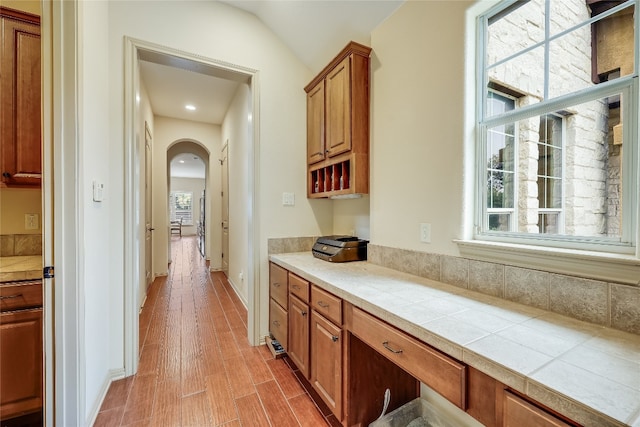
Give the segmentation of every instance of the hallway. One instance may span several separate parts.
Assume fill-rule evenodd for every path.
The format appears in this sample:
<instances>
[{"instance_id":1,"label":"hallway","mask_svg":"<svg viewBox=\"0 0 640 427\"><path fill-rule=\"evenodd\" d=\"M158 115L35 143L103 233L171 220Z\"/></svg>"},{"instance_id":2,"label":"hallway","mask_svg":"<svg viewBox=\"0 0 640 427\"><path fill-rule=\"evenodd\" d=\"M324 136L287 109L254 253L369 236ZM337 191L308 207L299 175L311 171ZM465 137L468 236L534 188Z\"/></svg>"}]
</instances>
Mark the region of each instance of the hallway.
<instances>
[{"instance_id":1,"label":"hallway","mask_svg":"<svg viewBox=\"0 0 640 427\"><path fill-rule=\"evenodd\" d=\"M168 277L158 277L151 286L140 317L140 357L138 373L134 376L113 382L104 400L94 426L300 426L314 426L328 425L324 418L284 359L274 359L266 346L252 347L247 342L247 312L222 273L209 271L198 251L195 237L172 238L172 260Z\"/></svg>"}]
</instances>

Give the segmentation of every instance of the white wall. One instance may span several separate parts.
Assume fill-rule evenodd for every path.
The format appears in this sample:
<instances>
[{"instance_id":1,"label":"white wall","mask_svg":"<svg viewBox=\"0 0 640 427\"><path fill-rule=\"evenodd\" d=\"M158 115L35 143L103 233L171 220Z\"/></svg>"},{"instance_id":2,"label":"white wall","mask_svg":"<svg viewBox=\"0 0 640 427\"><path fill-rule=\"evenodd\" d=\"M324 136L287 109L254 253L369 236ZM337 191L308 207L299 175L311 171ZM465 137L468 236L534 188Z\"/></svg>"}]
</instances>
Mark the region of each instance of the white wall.
<instances>
[{"instance_id":1,"label":"white wall","mask_svg":"<svg viewBox=\"0 0 640 427\"><path fill-rule=\"evenodd\" d=\"M93 47L78 53L80 119L79 128L80 150L79 154L78 201L80 209L78 227L80 243L77 262L77 267L82 288L79 294L80 304L84 303L84 310L80 314L81 335L79 339L81 356L80 377L81 381L79 395L85 397L85 401L79 403L80 417L88 422L102 392L113 362L114 347L122 349L122 342L114 342L113 348L105 337L112 336L115 328L122 324L122 319L117 317L111 325L109 316L122 314L122 309L114 305L119 303L117 296L114 302L113 284L123 280L118 268L121 262L111 263L110 248L113 242L110 230L117 226L111 213L121 196L121 189L112 185L109 179L110 161L109 151L110 147L108 113L110 90L104 82L108 81L108 58L104 53L108 46L108 27L104 17L107 13L107 2L87 2L80 6L78 20L83 29L84 43ZM104 202L93 202L92 197L92 181L105 183ZM103 84L81 84L95 79Z\"/></svg>"},{"instance_id":2,"label":"white wall","mask_svg":"<svg viewBox=\"0 0 640 427\"><path fill-rule=\"evenodd\" d=\"M188 140L199 143L209 154L209 169L206 181L207 196L209 204L206 208L208 213L208 232L212 239L207 253L211 260L211 269L220 268L220 228L213 225L220 223L220 205L219 198L214 196L220 194L220 165L217 160L220 152L221 144L221 126L156 116L154 120L155 128L153 162L153 225L156 230L154 236L154 258L153 267L156 274L167 275L169 258L168 248L169 242L168 194L169 190L167 174L168 166L167 149L176 142ZM199 192L193 196L201 197ZM200 214L198 210L195 219Z\"/></svg>"},{"instance_id":3,"label":"white wall","mask_svg":"<svg viewBox=\"0 0 640 427\"><path fill-rule=\"evenodd\" d=\"M246 306L248 301L248 292L247 281L243 279L247 272L248 255L247 251L249 214L250 208L248 195L249 185L249 157L252 141L249 116L252 110L251 93L248 85L244 84L239 86L225 116L222 127L222 146L227 143L229 179L229 249L228 258L229 266L228 275L230 282Z\"/></svg>"},{"instance_id":4,"label":"white wall","mask_svg":"<svg viewBox=\"0 0 640 427\"><path fill-rule=\"evenodd\" d=\"M463 170L464 64L465 11L473 2L430 2L408 1L372 32L371 143L371 239L375 244L457 256L458 251L453 239L462 237L463 221L463 176L474 172ZM419 237L419 223L431 223L431 244L421 243Z\"/></svg>"}]
</instances>

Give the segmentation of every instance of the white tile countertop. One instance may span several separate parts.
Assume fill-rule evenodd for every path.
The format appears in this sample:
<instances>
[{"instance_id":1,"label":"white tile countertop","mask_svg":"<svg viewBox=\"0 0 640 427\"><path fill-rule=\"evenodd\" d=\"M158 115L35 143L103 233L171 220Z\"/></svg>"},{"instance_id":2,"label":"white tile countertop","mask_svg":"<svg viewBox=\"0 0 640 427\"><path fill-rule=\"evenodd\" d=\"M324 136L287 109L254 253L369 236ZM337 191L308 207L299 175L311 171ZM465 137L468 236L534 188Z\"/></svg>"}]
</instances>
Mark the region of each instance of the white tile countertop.
<instances>
[{"instance_id":1,"label":"white tile countertop","mask_svg":"<svg viewBox=\"0 0 640 427\"><path fill-rule=\"evenodd\" d=\"M359 307L457 359L491 376L514 389L586 426L627 426L640 427L640 336L580 321L553 313L386 268L366 262L330 263L314 258L310 252L270 255L271 261Z\"/></svg>"}]
</instances>

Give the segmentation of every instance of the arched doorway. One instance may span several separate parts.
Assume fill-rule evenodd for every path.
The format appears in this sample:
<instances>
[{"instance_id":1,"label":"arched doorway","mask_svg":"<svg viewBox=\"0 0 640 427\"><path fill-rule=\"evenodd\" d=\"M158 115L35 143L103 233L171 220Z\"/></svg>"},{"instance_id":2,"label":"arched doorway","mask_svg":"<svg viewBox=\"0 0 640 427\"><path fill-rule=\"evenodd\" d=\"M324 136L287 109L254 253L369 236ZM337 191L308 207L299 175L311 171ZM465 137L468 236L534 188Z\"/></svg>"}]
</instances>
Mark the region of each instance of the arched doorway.
<instances>
[{"instance_id":1,"label":"arched doorway","mask_svg":"<svg viewBox=\"0 0 640 427\"><path fill-rule=\"evenodd\" d=\"M216 182L216 174L211 172L210 163L210 151L217 147L205 147L200 142L189 140L181 140L173 143L167 149L167 185L166 202L169 224L173 221L179 221L181 225L181 231L178 237L193 235L198 236L200 252L204 258L210 261L212 239L209 224L213 224L216 209L214 200L210 196L214 187L218 186ZM175 233L169 229L167 244L167 259L171 262L170 240L175 237Z\"/></svg>"}]
</instances>

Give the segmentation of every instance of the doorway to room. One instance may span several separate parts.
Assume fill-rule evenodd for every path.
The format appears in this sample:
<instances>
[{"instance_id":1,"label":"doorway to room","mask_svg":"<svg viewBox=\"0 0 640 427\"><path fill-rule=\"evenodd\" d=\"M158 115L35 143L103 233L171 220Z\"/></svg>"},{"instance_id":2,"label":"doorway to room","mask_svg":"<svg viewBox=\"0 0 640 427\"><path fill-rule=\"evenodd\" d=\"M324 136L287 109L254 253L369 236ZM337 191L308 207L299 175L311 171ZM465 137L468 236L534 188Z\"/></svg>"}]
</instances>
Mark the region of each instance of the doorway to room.
<instances>
[{"instance_id":1,"label":"doorway to room","mask_svg":"<svg viewBox=\"0 0 640 427\"><path fill-rule=\"evenodd\" d=\"M237 195L245 204L246 218L237 226L248 235L243 253L248 254L245 269L244 279L247 284L248 340L256 345L259 341L259 325L257 289L259 282L259 266L257 249L258 229L258 207L255 201L258 184L258 163L257 159L258 135L258 102L257 71L211 59L209 59L145 42L127 38L125 45L125 111L126 153L125 190L125 259L131 260L125 266L125 375L136 373L138 360L138 296L136 292L142 279L140 272L145 270L140 263L144 261L143 252L136 223L140 224L139 211L135 208L140 205L140 171L144 162L137 148L136 139L139 134L138 124L141 120L141 113L137 107L141 87L140 76L140 61L147 61L215 76L240 82L248 88L247 134L248 138L246 154L242 160L246 166L247 193ZM155 222L154 227L169 230L168 214L166 224ZM205 202L205 212L207 207L210 203ZM159 139L156 132L154 140ZM207 236L205 231L205 248ZM205 191L205 201L208 197Z\"/></svg>"}]
</instances>

